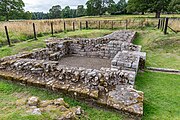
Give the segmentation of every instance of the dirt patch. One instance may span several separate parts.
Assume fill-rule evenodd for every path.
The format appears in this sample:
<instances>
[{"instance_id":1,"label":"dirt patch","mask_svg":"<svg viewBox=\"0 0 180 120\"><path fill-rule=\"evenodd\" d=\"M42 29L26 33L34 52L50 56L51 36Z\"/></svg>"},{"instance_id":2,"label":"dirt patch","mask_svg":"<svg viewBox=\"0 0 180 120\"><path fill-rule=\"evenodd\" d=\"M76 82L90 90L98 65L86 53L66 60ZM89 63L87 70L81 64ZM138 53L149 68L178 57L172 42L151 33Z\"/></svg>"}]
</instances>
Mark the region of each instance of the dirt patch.
<instances>
[{"instance_id":1,"label":"dirt patch","mask_svg":"<svg viewBox=\"0 0 180 120\"><path fill-rule=\"evenodd\" d=\"M74 56L68 56L64 57L59 61L61 65L64 65L70 67L83 67L89 69L87 68L95 69L99 69L103 67L108 68L112 67L111 66L111 60L107 59L95 58L84 57Z\"/></svg>"}]
</instances>

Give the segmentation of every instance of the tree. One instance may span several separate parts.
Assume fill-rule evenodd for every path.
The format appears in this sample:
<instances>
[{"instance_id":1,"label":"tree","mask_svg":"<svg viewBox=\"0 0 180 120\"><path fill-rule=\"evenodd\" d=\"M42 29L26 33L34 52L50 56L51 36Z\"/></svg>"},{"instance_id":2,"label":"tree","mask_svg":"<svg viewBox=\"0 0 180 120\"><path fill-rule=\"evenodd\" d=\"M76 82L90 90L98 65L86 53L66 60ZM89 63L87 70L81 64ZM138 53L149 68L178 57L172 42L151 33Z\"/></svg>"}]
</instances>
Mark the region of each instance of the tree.
<instances>
[{"instance_id":1,"label":"tree","mask_svg":"<svg viewBox=\"0 0 180 120\"><path fill-rule=\"evenodd\" d=\"M128 12L141 12L143 16L144 12L146 12L148 8L148 0L129 0L126 8Z\"/></svg>"},{"instance_id":2,"label":"tree","mask_svg":"<svg viewBox=\"0 0 180 120\"><path fill-rule=\"evenodd\" d=\"M95 15L95 13L94 4L93 6L94 2L93 4L94 0L88 0L86 3L87 8L86 13L86 14L90 16L91 15Z\"/></svg>"},{"instance_id":3,"label":"tree","mask_svg":"<svg viewBox=\"0 0 180 120\"><path fill-rule=\"evenodd\" d=\"M32 13L28 11L26 13L25 11L22 18L25 19L29 19L27 20L32 19Z\"/></svg>"},{"instance_id":4,"label":"tree","mask_svg":"<svg viewBox=\"0 0 180 120\"><path fill-rule=\"evenodd\" d=\"M61 6L59 5L54 5L56 6L51 6L53 7L49 10L49 14L51 18L61 18L62 17L61 14Z\"/></svg>"},{"instance_id":5,"label":"tree","mask_svg":"<svg viewBox=\"0 0 180 120\"><path fill-rule=\"evenodd\" d=\"M123 13L123 14L127 13L126 6L127 8L127 4L126 0L121 0L117 3L117 7L116 5L117 9L117 10L119 13Z\"/></svg>"},{"instance_id":6,"label":"tree","mask_svg":"<svg viewBox=\"0 0 180 120\"><path fill-rule=\"evenodd\" d=\"M114 1L115 0L103 0L103 8L104 10L103 15L105 12L112 13L113 13L117 11L116 4Z\"/></svg>"},{"instance_id":7,"label":"tree","mask_svg":"<svg viewBox=\"0 0 180 120\"><path fill-rule=\"evenodd\" d=\"M149 9L151 12L155 12L156 13L155 17L158 18L160 18L160 15L162 11L167 11L168 9L169 3L170 5L171 0L151 0L149 5Z\"/></svg>"},{"instance_id":8,"label":"tree","mask_svg":"<svg viewBox=\"0 0 180 120\"><path fill-rule=\"evenodd\" d=\"M102 0L88 0L86 4L87 6L87 14L90 15L101 15L103 13L102 6Z\"/></svg>"},{"instance_id":9,"label":"tree","mask_svg":"<svg viewBox=\"0 0 180 120\"><path fill-rule=\"evenodd\" d=\"M85 10L83 5L78 5L76 13L77 16L80 17L85 15Z\"/></svg>"},{"instance_id":10,"label":"tree","mask_svg":"<svg viewBox=\"0 0 180 120\"><path fill-rule=\"evenodd\" d=\"M154 12L156 13L155 17L158 18L160 17L161 12L166 11L167 11L167 9L171 0L129 0L128 3L127 10L131 12L140 12L144 13L146 11Z\"/></svg>"},{"instance_id":11,"label":"tree","mask_svg":"<svg viewBox=\"0 0 180 120\"><path fill-rule=\"evenodd\" d=\"M70 18L71 14L70 16L71 10L69 6L67 6L62 10L62 14L63 18Z\"/></svg>"},{"instance_id":12,"label":"tree","mask_svg":"<svg viewBox=\"0 0 180 120\"><path fill-rule=\"evenodd\" d=\"M112 0L88 0L86 4L87 8L87 15L101 15L107 12L110 13L116 12L116 5L114 1Z\"/></svg>"},{"instance_id":13,"label":"tree","mask_svg":"<svg viewBox=\"0 0 180 120\"><path fill-rule=\"evenodd\" d=\"M25 6L24 2L21 0L0 0L0 16L6 16L6 21L9 21L9 16L17 14L24 11L23 7Z\"/></svg>"},{"instance_id":14,"label":"tree","mask_svg":"<svg viewBox=\"0 0 180 120\"><path fill-rule=\"evenodd\" d=\"M180 10L180 0L172 0L169 5L168 10L168 11L173 12L178 12L179 14Z\"/></svg>"},{"instance_id":15,"label":"tree","mask_svg":"<svg viewBox=\"0 0 180 120\"><path fill-rule=\"evenodd\" d=\"M49 19L50 18L49 15L50 17L49 13L37 12L33 12L32 15L32 19L39 19L37 20L42 19Z\"/></svg>"},{"instance_id":16,"label":"tree","mask_svg":"<svg viewBox=\"0 0 180 120\"><path fill-rule=\"evenodd\" d=\"M78 10L75 9L70 9L70 16L68 17L73 18L77 17L76 11Z\"/></svg>"}]
</instances>

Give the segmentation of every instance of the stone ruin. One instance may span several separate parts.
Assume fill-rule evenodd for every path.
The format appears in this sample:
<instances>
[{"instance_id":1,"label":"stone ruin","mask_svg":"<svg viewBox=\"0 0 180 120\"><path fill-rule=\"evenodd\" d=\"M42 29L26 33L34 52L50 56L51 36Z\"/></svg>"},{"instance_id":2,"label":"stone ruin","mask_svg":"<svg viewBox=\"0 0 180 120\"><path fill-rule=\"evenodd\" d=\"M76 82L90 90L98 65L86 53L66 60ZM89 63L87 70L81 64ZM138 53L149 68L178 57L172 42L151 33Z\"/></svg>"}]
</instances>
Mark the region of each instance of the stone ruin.
<instances>
[{"instance_id":1,"label":"stone ruin","mask_svg":"<svg viewBox=\"0 0 180 120\"><path fill-rule=\"evenodd\" d=\"M96 104L104 106L106 108L110 108L137 116L143 116L143 102L144 96L143 92L134 89L135 78L137 74L138 69L143 69L145 64L146 54L147 53L141 52L141 46L134 45L132 42L135 38L136 32L128 31L117 31L113 33L102 37L90 39L84 38L67 38L63 39L53 38L46 40L46 48L41 49L37 49L31 52L27 52L7 57L0 59L0 77L13 81L17 81L23 84L36 86L45 88L50 89L54 91L60 92L70 96L76 99L83 100ZM88 62L83 62L81 61L89 59ZM98 62L95 64L90 62ZM86 66L87 63L90 66Z\"/></svg>"},{"instance_id":2,"label":"stone ruin","mask_svg":"<svg viewBox=\"0 0 180 120\"><path fill-rule=\"evenodd\" d=\"M26 110L26 114L33 115L41 115L45 113L47 113L50 118L54 120L77 120L82 118L86 119L84 115L84 111L82 110L80 106L74 107L70 107L68 103L65 102L63 98L60 98L52 100L41 100L37 97L36 96L32 96L28 98L27 97L25 98L18 99L16 102L16 106Z\"/></svg>"}]
</instances>

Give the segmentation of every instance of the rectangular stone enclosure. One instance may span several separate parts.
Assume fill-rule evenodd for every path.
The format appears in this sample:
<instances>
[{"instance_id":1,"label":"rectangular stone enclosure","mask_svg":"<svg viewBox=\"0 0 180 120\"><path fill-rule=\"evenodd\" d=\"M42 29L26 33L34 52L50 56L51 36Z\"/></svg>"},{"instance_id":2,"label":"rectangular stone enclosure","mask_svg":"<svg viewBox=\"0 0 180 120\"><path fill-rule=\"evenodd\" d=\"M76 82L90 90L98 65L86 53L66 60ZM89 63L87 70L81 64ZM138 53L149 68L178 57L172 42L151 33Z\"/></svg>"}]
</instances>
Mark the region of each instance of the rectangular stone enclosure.
<instances>
[{"instance_id":1,"label":"rectangular stone enclosure","mask_svg":"<svg viewBox=\"0 0 180 120\"><path fill-rule=\"evenodd\" d=\"M138 116L143 116L143 101L144 97L143 92L135 90L134 87L135 79L138 69L143 69L145 64L146 53L141 52L141 46L133 45L132 42L135 37L136 32L121 30L123 31L117 31L113 33L103 37L90 39L82 38L77 39L67 38L63 39L53 38L46 40L46 48L41 49L37 49L32 52L26 52L11 56L0 59L0 77L10 80L20 82L24 84L47 88L55 91L64 93L75 98L80 99L86 100L109 108L113 108L117 110L125 112Z\"/></svg>"}]
</instances>

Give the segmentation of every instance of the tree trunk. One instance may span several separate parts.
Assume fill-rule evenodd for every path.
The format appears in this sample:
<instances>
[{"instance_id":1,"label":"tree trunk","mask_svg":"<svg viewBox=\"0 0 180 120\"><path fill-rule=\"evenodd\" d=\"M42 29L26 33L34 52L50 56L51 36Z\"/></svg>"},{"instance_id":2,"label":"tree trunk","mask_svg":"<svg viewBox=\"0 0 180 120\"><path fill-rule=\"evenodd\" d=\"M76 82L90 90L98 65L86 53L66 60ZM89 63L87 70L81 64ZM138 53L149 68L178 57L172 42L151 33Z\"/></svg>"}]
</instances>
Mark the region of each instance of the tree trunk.
<instances>
[{"instance_id":1,"label":"tree trunk","mask_svg":"<svg viewBox=\"0 0 180 120\"><path fill-rule=\"evenodd\" d=\"M140 14L144 15L145 14L144 11Z\"/></svg>"},{"instance_id":2,"label":"tree trunk","mask_svg":"<svg viewBox=\"0 0 180 120\"><path fill-rule=\"evenodd\" d=\"M160 16L161 12L159 11L157 11L155 16L156 18L160 18Z\"/></svg>"}]
</instances>

